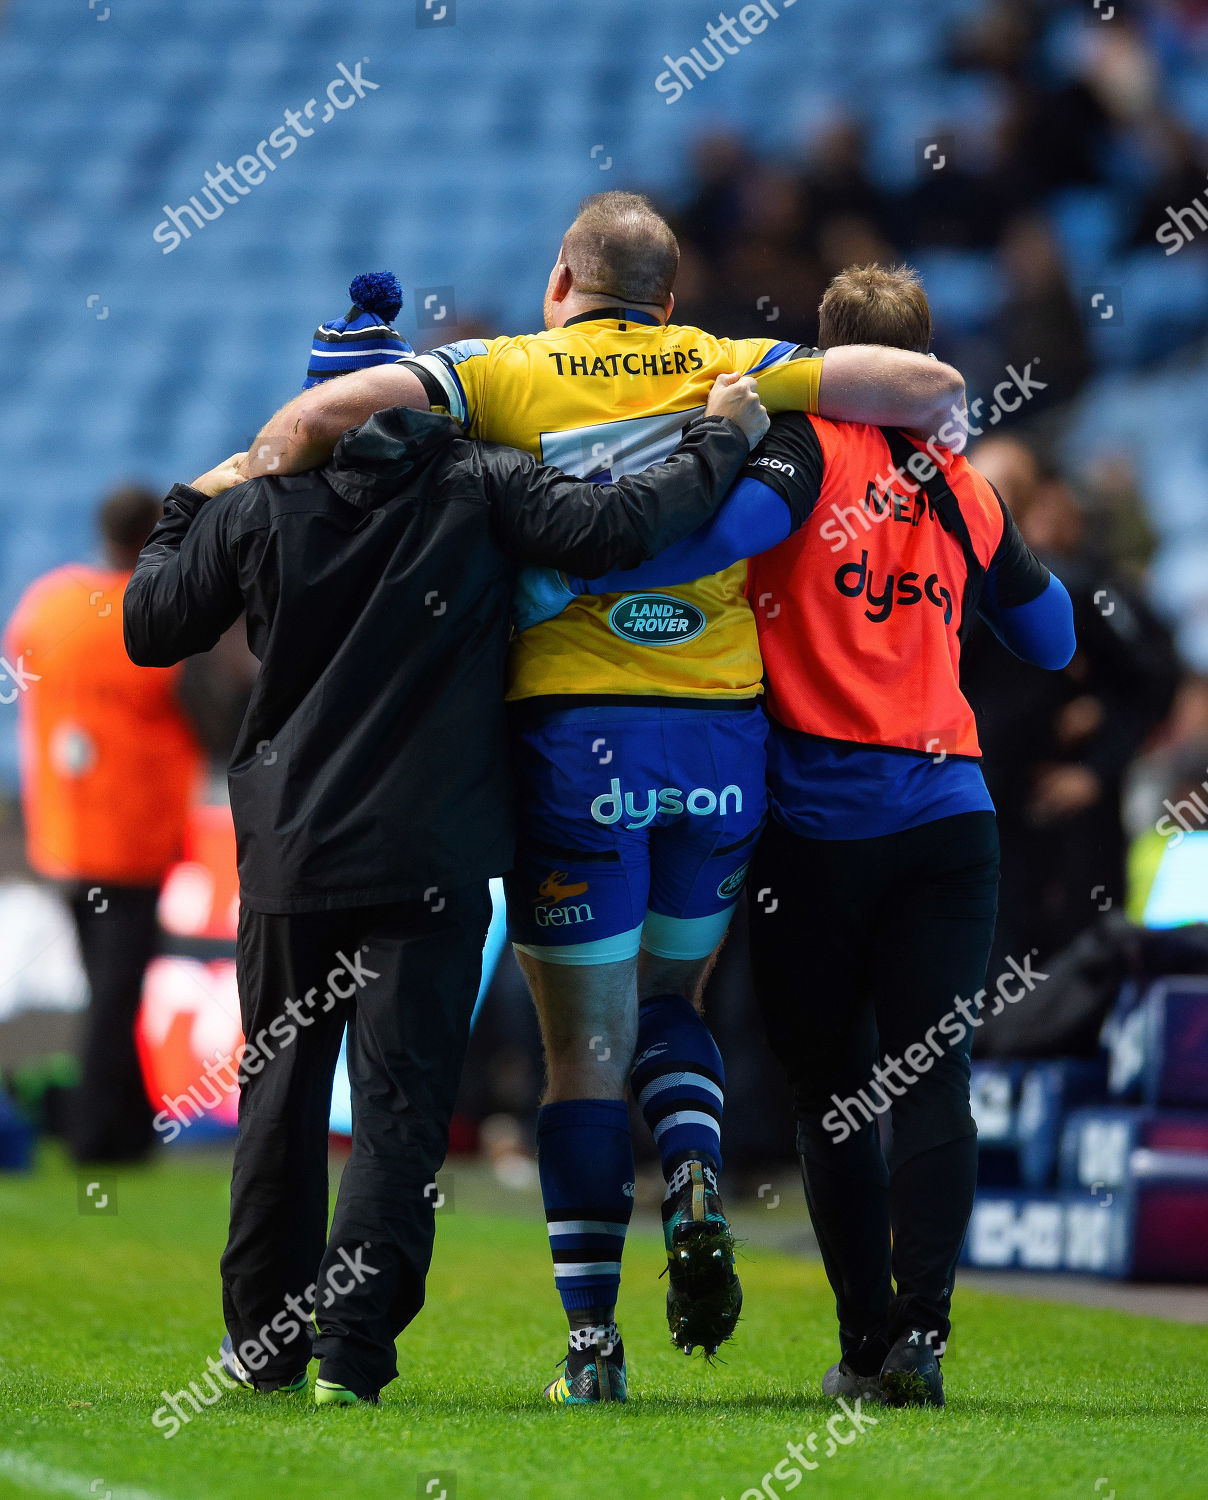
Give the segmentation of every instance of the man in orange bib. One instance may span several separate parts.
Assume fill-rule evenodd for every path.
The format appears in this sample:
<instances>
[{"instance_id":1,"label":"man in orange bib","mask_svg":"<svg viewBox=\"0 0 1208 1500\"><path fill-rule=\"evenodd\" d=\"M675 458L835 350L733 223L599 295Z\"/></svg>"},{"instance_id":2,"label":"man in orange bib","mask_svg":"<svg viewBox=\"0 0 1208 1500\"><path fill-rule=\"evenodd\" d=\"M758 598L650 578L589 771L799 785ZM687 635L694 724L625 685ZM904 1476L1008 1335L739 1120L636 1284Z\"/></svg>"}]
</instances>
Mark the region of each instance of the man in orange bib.
<instances>
[{"instance_id":1,"label":"man in orange bib","mask_svg":"<svg viewBox=\"0 0 1208 1500\"><path fill-rule=\"evenodd\" d=\"M68 564L36 580L25 593L6 631L0 701L17 703L22 793L28 861L37 873L62 884L77 930L90 993L81 1046L81 1077L72 1112L70 1146L78 1161L120 1161L141 1158L152 1141L152 1110L145 1093L134 1036L144 971L155 947L157 894L168 867L179 857L188 809L200 769L201 752L177 697L181 669L136 668L125 652L122 631L122 596L140 549L162 514L158 498L141 488L122 488L110 496L98 513L106 557L103 565Z\"/></svg>"}]
</instances>

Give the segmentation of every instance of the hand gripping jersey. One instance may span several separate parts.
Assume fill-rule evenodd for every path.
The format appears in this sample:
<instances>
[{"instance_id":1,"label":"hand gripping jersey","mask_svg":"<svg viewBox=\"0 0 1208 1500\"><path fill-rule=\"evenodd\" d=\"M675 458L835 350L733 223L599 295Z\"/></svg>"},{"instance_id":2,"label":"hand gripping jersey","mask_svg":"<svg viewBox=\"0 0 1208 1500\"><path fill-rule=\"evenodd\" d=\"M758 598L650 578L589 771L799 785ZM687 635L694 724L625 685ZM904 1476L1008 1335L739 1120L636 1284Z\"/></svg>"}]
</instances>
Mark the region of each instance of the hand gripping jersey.
<instances>
[{"instance_id":1,"label":"hand gripping jersey","mask_svg":"<svg viewBox=\"0 0 1208 1500\"><path fill-rule=\"evenodd\" d=\"M516 446L575 476L605 481L640 470L669 456L687 422L700 415L716 376L732 372L755 374L767 410L816 411L822 359L814 350L768 339L724 340L690 327L660 325L647 314L611 306L582 315L563 327L532 335L458 342L404 362L423 381L433 407L450 411L472 437ZM754 620L744 594L746 565L739 564L721 573L655 593L579 597L559 617L524 632L513 643L508 698L573 697L694 701L753 698L761 692L762 670Z\"/></svg>"},{"instance_id":2,"label":"hand gripping jersey","mask_svg":"<svg viewBox=\"0 0 1208 1500\"><path fill-rule=\"evenodd\" d=\"M937 464L917 442L892 430L806 418L821 447L824 477L808 523L775 548L750 561L749 591L760 611L760 642L769 684L769 711L779 724L820 738L940 756L979 757L975 718L959 687L960 643L972 623L982 579L1004 535L1004 510L992 486L961 456L936 448ZM786 494L784 472L750 470Z\"/></svg>"}]
</instances>

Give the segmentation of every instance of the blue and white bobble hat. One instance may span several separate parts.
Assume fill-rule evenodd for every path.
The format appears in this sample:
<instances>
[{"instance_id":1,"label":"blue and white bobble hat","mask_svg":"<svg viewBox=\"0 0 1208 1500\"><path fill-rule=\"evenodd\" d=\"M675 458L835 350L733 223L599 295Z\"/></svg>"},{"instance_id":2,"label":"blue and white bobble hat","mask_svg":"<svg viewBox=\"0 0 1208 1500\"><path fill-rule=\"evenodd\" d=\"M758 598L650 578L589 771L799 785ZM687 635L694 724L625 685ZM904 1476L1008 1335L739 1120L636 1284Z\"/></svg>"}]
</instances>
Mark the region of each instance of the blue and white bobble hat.
<instances>
[{"instance_id":1,"label":"blue and white bobble hat","mask_svg":"<svg viewBox=\"0 0 1208 1500\"><path fill-rule=\"evenodd\" d=\"M412 345L391 326L403 303L403 295L396 275L388 271L360 274L350 283L349 294L353 304L346 316L320 325L315 332L304 390L335 376L378 365L394 362L403 355L413 352Z\"/></svg>"}]
</instances>

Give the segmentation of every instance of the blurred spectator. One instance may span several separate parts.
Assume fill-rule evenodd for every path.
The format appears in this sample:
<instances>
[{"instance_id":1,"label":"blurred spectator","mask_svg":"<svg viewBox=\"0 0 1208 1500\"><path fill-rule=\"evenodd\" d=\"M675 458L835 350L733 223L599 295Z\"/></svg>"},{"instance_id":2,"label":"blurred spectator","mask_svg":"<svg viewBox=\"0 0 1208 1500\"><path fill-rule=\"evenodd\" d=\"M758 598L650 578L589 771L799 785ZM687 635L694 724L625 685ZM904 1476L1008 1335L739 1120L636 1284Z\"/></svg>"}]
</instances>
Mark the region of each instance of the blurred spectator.
<instances>
[{"instance_id":1,"label":"blurred spectator","mask_svg":"<svg viewBox=\"0 0 1208 1500\"><path fill-rule=\"evenodd\" d=\"M999 436L976 445L970 458L998 489L1030 547L1062 577L1074 604L1079 649L1064 673L1039 673L1007 652L980 622L969 636L962 659L962 684L977 713L987 781L999 812L1003 860L996 956L1038 951L1042 961L1072 940L1109 901L1119 909L1125 894L1125 838L1121 814L1122 781L1129 764L1170 709L1179 675L1170 633L1087 538L1084 518L1064 480L1042 476L1031 450L1017 440Z\"/></svg>"},{"instance_id":2,"label":"blurred spectator","mask_svg":"<svg viewBox=\"0 0 1208 1500\"><path fill-rule=\"evenodd\" d=\"M145 1093L134 1034L144 971L155 949L157 893L167 868L179 856L187 813L201 764L197 740L177 700L178 670L144 670L131 664L123 644L122 597L138 553L162 513L159 501L150 491L132 487L113 492L97 515L106 558L102 565L68 564L34 581L21 600L4 636L5 670L13 684L2 696L18 703L21 777L29 864L42 876L60 883L74 920L91 993L82 1033L80 1085L71 1110L69 1144L77 1161L133 1161L144 1155L152 1140L152 1110Z\"/></svg>"},{"instance_id":3,"label":"blurred spectator","mask_svg":"<svg viewBox=\"0 0 1208 1500\"><path fill-rule=\"evenodd\" d=\"M1019 414L1024 421L1075 396L1089 372L1084 323L1070 287L1060 249L1047 221L1037 214L1018 217L1006 228L1000 253L1009 291L1000 316L1000 343L1006 363L1021 370L1034 361L1036 378L1045 383L1045 389L1035 394Z\"/></svg>"},{"instance_id":4,"label":"blurred spectator","mask_svg":"<svg viewBox=\"0 0 1208 1500\"><path fill-rule=\"evenodd\" d=\"M1134 586L1143 592L1147 571L1154 557L1158 539L1146 509L1134 460L1126 449L1105 448L1086 465L1080 480L1095 497L1095 529L1107 553Z\"/></svg>"},{"instance_id":5,"label":"blurred spectator","mask_svg":"<svg viewBox=\"0 0 1208 1500\"><path fill-rule=\"evenodd\" d=\"M696 185L693 196L678 220L678 231L708 259L722 255L733 242L736 226L741 225L745 183L752 170L751 160L744 145L736 135L720 132L703 136L696 144L693 154L693 166Z\"/></svg>"},{"instance_id":6,"label":"blurred spectator","mask_svg":"<svg viewBox=\"0 0 1208 1500\"><path fill-rule=\"evenodd\" d=\"M936 149L929 169L921 169L916 186L908 193L900 207L899 239L912 247L945 247L972 250L990 250L1000 238L1007 208L996 180L966 159L972 145L966 132L945 127L936 132Z\"/></svg>"},{"instance_id":7,"label":"blurred spectator","mask_svg":"<svg viewBox=\"0 0 1208 1500\"><path fill-rule=\"evenodd\" d=\"M1203 234L1202 217L1197 208L1208 199L1208 156L1192 131L1179 121L1162 116L1145 135L1144 152L1153 175L1152 185L1135 206L1129 242L1131 248L1150 249L1159 243L1157 236L1163 225L1169 223L1181 228L1181 236ZM1168 230L1164 242L1164 254L1170 253L1172 230ZM1199 243L1208 246L1208 233ZM1197 205L1189 212L1188 205Z\"/></svg>"},{"instance_id":8,"label":"blurred spectator","mask_svg":"<svg viewBox=\"0 0 1208 1500\"><path fill-rule=\"evenodd\" d=\"M755 164L733 137L707 136L699 143L695 158L699 176L695 192L681 214L672 216L681 241L682 261L676 289L676 321L705 326L732 337L759 336L809 341L816 326L816 307L826 281L814 258L804 248L802 185L792 173L770 163Z\"/></svg>"},{"instance_id":9,"label":"blurred spectator","mask_svg":"<svg viewBox=\"0 0 1208 1500\"><path fill-rule=\"evenodd\" d=\"M834 276L851 265L891 264L895 257L889 244L869 220L845 215L830 219L820 226L818 237L820 263L824 279L822 291Z\"/></svg>"},{"instance_id":10,"label":"blurred spectator","mask_svg":"<svg viewBox=\"0 0 1208 1500\"><path fill-rule=\"evenodd\" d=\"M1040 7L1027 0L997 0L979 11L954 41L950 56L955 66L984 71L1000 79L1007 92L1002 136L1007 160L1017 174L1021 200L1030 201L1054 189L1091 184L1101 180L1109 116L1104 97L1114 76L1109 64L1100 59L1099 40L1089 34L1072 70L1055 76L1043 49L1046 38Z\"/></svg>"},{"instance_id":11,"label":"blurred spectator","mask_svg":"<svg viewBox=\"0 0 1208 1500\"><path fill-rule=\"evenodd\" d=\"M868 173L866 163L867 138L864 126L856 120L841 116L829 124L812 143L809 153L809 164L799 180L803 248L816 255L819 251L821 230L829 221L840 218L862 220L876 233L884 234L887 228L885 195L876 186Z\"/></svg>"}]
</instances>

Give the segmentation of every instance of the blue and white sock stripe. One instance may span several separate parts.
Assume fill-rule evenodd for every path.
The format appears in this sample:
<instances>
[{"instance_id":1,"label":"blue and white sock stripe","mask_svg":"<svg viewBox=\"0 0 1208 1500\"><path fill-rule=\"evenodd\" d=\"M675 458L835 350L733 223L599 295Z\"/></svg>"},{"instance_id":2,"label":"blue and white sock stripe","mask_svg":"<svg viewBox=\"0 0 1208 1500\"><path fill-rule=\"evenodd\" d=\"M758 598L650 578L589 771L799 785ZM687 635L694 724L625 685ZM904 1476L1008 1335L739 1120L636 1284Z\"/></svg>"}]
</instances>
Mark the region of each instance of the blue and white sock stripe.
<instances>
[{"instance_id":1,"label":"blue and white sock stripe","mask_svg":"<svg viewBox=\"0 0 1208 1500\"><path fill-rule=\"evenodd\" d=\"M627 1226L619 1225L611 1229L596 1231L578 1231L557 1229L550 1225L549 1241L555 1262L568 1263L579 1260L586 1261L590 1260L615 1259L619 1264L625 1240Z\"/></svg>"},{"instance_id":2,"label":"blue and white sock stripe","mask_svg":"<svg viewBox=\"0 0 1208 1500\"><path fill-rule=\"evenodd\" d=\"M718 1091L709 1091L692 1082L676 1088L656 1089L642 1105L642 1113L649 1127L658 1139L658 1126L670 1116L677 1113L687 1116L701 1116L709 1126L719 1130L723 1112L723 1095ZM686 1117L681 1123L689 1123Z\"/></svg>"},{"instance_id":3,"label":"blue and white sock stripe","mask_svg":"<svg viewBox=\"0 0 1208 1500\"><path fill-rule=\"evenodd\" d=\"M652 1133L656 1144L662 1148L664 1136L670 1131L683 1128L708 1132L712 1136L720 1143L720 1116L697 1111L677 1110L667 1115L652 1125Z\"/></svg>"},{"instance_id":4,"label":"blue and white sock stripe","mask_svg":"<svg viewBox=\"0 0 1208 1500\"><path fill-rule=\"evenodd\" d=\"M559 1291L564 1290L567 1283L573 1284L584 1279L615 1278L619 1280L621 1269L621 1261L577 1261L561 1262L554 1260L555 1283Z\"/></svg>"},{"instance_id":5,"label":"blue and white sock stripe","mask_svg":"<svg viewBox=\"0 0 1208 1500\"><path fill-rule=\"evenodd\" d=\"M650 1101L662 1092L693 1090L706 1097L712 1096L720 1107L724 1101L724 1093L718 1082L701 1071L661 1072L642 1088L638 1097L638 1107L645 1111ZM687 1097L699 1097L694 1092Z\"/></svg>"},{"instance_id":6,"label":"blue and white sock stripe","mask_svg":"<svg viewBox=\"0 0 1208 1500\"><path fill-rule=\"evenodd\" d=\"M556 1281L560 1291L578 1282L620 1279L621 1257L628 1228L628 1223L594 1219L550 1220L547 1224Z\"/></svg>"},{"instance_id":7,"label":"blue and white sock stripe","mask_svg":"<svg viewBox=\"0 0 1208 1500\"><path fill-rule=\"evenodd\" d=\"M640 1006L636 1061L631 1073L631 1084L660 1152L665 1175L677 1161L691 1156L721 1166L720 1140L724 1098L724 1064L712 1035L690 1001L680 995L671 994L649 998Z\"/></svg>"},{"instance_id":8,"label":"blue and white sock stripe","mask_svg":"<svg viewBox=\"0 0 1208 1500\"><path fill-rule=\"evenodd\" d=\"M696 1150L708 1145L710 1154L720 1155L721 1128L724 1100L724 1092L720 1082L705 1069L671 1062L672 1071L660 1071L639 1090L639 1106L665 1161L684 1150ZM667 1068L667 1059L659 1058L656 1063L662 1069Z\"/></svg>"},{"instance_id":9,"label":"blue and white sock stripe","mask_svg":"<svg viewBox=\"0 0 1208 1500\"><path fill-rule=\"evenodd\" d=\"M547 1232L551 1238L575 1235L592 1236L614 1236L624 1240L628 1229L628 1223L589 1219L580 1220L551 1220L547 1222Z\"/></svg>"}]
</instances>

